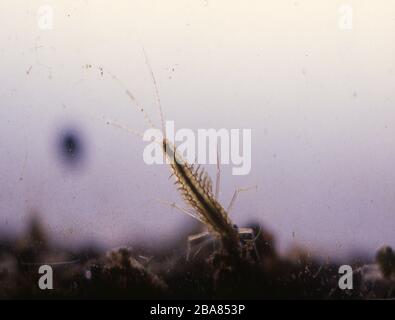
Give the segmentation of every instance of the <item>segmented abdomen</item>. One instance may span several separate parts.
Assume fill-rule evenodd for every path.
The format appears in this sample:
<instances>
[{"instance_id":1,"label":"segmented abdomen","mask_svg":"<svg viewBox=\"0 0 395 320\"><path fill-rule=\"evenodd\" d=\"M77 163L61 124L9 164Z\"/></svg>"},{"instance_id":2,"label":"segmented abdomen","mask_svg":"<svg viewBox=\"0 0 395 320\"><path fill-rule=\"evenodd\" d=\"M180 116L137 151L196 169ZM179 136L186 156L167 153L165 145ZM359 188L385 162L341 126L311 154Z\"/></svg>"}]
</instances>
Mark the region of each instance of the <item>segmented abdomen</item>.
<instances>
[{"instance_id":1,"label":"segmented abdomen","mask_svg":"<svg viewBox=\"0 0 395 320\"><path fill-rule=\"evenodd\" d=\"M184 161L179 154L177 154L173 146L168 142L164 142L164 146L167 157L171 161L170 165L176 180L175 184L177 185L180 192L185 201L197 214L197 218L203 222L208 228L211 233L220 238L225 242L229 242L229 245L235 249L239 247L239 236L225 210L216 199L212 192L212 183L210 178L204 170L189 164Z\"/></svg>"}]
</instances>

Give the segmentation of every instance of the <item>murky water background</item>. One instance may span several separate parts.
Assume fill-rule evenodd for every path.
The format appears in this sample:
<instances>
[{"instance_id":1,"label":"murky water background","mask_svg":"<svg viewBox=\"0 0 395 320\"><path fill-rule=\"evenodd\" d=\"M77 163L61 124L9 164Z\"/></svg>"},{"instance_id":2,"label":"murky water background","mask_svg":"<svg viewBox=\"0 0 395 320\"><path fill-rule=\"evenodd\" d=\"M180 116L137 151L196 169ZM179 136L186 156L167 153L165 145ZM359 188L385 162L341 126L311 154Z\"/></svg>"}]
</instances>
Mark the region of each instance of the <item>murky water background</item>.
<instances>
[{"instance_id":1,"label":"murky water background","mask_svg":"<svg viewBox=\"0 0 395 320\"><path fill-rule=\"evenodd\" d=\"M394 245L395 205L395 184L394 61L395 5L390 1L373 2L347 1L353 7L353 29L344 31L338 26L340 1L253 1L248 3L237 1L118 1L110 5L107 1L53 2L3 0L0 5L0 187L0 228L10 233L22 230L31 212L39 212L52 235L64 244L75 245L85 241L95 241L110 247L133 239L159 245L190 223L191 219L161 204L158 199L182 202L168 178L169 170L163 166L148 166L142 161L143 143L136 137L106 124L105 118L111 118L139 131L146 129L142 115L132 106L123 86L128 87L159 125L152 84L142 51L144 46L156 75L166 118L175 121L177 128L252 128L252 172L246 176L231 176L231 166L223 166L221 200L227 205L235 187L258 185L258 190L240 195L231 216L239 226L253 220L261 221L278 236L282 249L291 244L304 246L325 255L338 256L361 251L371 253L383 244ZM38 11L45 4L53 9L52 29L40 29ZM122 82L114 81L109 72Z\"/></svg>"}]
</instances>

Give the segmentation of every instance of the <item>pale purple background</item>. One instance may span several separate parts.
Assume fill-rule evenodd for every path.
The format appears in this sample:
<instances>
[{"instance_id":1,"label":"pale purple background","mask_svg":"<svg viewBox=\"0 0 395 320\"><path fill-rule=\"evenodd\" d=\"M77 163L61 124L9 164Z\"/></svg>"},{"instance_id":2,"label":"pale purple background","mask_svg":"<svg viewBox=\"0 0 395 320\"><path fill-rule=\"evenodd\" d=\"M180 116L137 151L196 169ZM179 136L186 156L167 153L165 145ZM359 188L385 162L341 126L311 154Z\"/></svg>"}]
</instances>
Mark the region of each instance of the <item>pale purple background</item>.
<instances>
[{"instance_id":1,"label":"pale purple background","mask_svg":"<svg viewBox=\"0 0 395 320\"><path fill-rule=\"evenodd\" d=\"M145 47L157 78L166 117L180 128L251 128L253 137L252 170L250 176L230 176L231 166L223 166L221 201L227 204L235 187L258 185L258 190L241 195L231 215L238 226L257 219L275 233L282 249L297 244L324 255L343 256L360 249L371 254L382 244L395 245L395 120L394 116L395 78L395 3L391 1L348 1L354 8L354 29L347 31L338 29L340 1L112 1L21 1L1 0L0 8L0 228L11 232L23 230L30 211L37 210L53 236L66 245L78 245L86 240L96 241L109 247L136 240L159 245L184 228L192 219L159 203L156 199L181 202L164 166L146 166L142 160L143 143L136 137L106 124L102 117L120 121L140 132L145 128L142 115L131 105L121 85L105 73L101 75L100 68L112 72L133 92L158 124L158 117L152 85L141 48ZM59 131L68 126L80 129L86 144L86 158L79 168L72 170L64 166L57 156L54 142ZM39 30L37 22L37 9L47 4L53 7L53 30Z\"/></svg>"}]
</instances>

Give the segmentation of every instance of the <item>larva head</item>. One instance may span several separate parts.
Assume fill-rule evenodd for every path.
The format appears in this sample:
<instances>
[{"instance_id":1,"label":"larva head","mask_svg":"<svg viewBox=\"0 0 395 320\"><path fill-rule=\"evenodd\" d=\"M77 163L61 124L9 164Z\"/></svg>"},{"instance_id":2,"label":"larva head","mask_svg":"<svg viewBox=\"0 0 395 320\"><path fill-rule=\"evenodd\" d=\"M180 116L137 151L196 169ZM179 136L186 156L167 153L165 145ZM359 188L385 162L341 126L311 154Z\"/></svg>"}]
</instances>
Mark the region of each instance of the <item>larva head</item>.
<instances>
[{"instance_id":1,"label":"larva head","mask_svg":"<svg viewBox=\"0 0 395 320\"><path fill-rule=\"evenodd\" d=\"M174 144L166 138L164 138L162 144L163 151L166 156L166 158L171 162L169 163L173 164L176 162L179 164L184 164L185 162L183 158L181 156L176 150L176 148Z\"/></svg>"},{"instance_id":2,"label":"larva head","mask_svg":"<svg viewBox=\"0 0 395 320\"><path fill-rule=\"evenodd\" d=\"M175 156L175 151L174 144L170 142L167 138L164 138L163 141L162 145L163 151L167 159L172 162L174 160Z\"/></svg>"}]
</instances>

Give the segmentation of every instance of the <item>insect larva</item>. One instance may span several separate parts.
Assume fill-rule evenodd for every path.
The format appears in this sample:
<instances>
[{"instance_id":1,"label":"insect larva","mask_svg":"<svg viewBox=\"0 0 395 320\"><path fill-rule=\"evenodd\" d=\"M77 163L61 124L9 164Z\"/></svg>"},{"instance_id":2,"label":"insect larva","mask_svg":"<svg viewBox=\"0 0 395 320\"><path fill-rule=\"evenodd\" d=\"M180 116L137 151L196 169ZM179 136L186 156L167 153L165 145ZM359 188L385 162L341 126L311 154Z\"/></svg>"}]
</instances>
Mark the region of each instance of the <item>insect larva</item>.
<instances>
[{"instance_id":1,"label":"insect larva","mask_svg":"<svg viewBox=\"0 0 395 320\"><path fill-rule=\"evenodd\" d=\"M224 251L230 255L238 258L242 252L242 242L239 234L252 236L254 232L249 228L239 228L233 224L227 212L217 199L219 187L219 181L220 177L218 168L216 183L216 190L215 195L213 192L211 179L207 173L200 165L190 164L178 153L174 144L166 138L165 134L163 113L157 83L146 53L143 49L146 64L150 72L160 116L162 128L163 140L157 142L161 143L164 154L169 161L172 174L175 178L175 184L177 188L189 209L184 209L173 203L174 207L192 216L204 224L207 228L209 232L202 232L201 234L190 236L188 240L193 241L209 234L220 240ZM144 113L144 118L150 127L155 127L153 123L142 107L137 102L128 89L126 93L140 112ZM232 198L229 208L232 206L238 192L244 190L236 190ZM120 82L115 76L109 73L111 77ZM118 127L124 128L119 124L114 124ZM135 133L135 131L127 130L130 132Z\"/></svg>"},{"instance_id":2,"label":"insect larva","mask_svg":"<svg viewBox=\"0 0 395 320\"><path fill-rule=\"evenodd\" d=\"M198 167L195 171L194 166L187 163L176 150L174 145L165 138L163 141L163 150L170 162L170 166L173 174L176 180L176 184L184 200L192 210L198 220L205 224L213 236L220 239L224 249L227 253L238 256L241 252L241 244L239 235L228 215L226 211L217 200L212 191L212 184L210 178L203 168Z\"/></svg>"}]
</instances>

